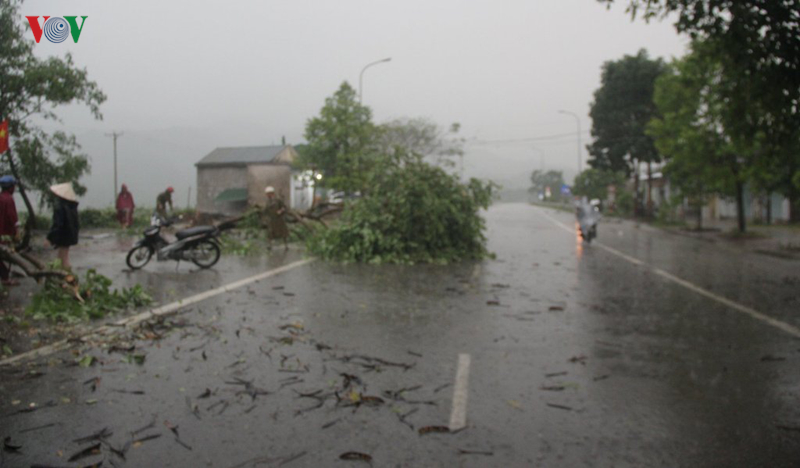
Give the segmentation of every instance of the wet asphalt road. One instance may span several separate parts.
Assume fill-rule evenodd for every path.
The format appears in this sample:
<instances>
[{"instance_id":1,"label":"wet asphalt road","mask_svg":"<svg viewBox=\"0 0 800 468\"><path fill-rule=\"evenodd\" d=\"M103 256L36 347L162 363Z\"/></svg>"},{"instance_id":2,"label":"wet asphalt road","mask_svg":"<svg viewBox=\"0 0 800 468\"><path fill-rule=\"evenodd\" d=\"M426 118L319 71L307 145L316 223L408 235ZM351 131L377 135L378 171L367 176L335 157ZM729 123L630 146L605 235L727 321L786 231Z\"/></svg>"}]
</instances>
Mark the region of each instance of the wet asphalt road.
<instances>
[{"instance_id":1,"label":"wet asphalt road","mask_svg":"<svg viewBox=\"0 0 800 468\"><path fill-rule=\"evenodd\" d=\"M118 342L57 354L29 366L0 369L0 433L18 452L2 451L1 466L83 466L102 461L104 466L368 466L366 461L340 461L340 455L349 451L370 454L373 466L431 466L800 467L800 338L653 273L653 266L789 325L800 327L800 266L798 262L751 254L625 222L603 221L598 241L647 265L636 265L596 245L587 246L552 221L571 225L571 214L506 203L487 212L489 247L498 257L484 262L445 266L344 266L315 262L206 300ZM224 257L216 271L198 271L173 264L150 265L143 271L130 274L114 269L118 281L143 281L163 301L195 294L301 258L297 251L262 259ZM458 354L470 355L466 429L453 434L419 434L419 428L449 424ZM96 356L98 364L87 368L75 365L76 354ZM98 443L100 451L69 463L69 457ZM74 442L107 427L110 434L98 441ZM110 246L106 258L122 257L125 245ZM143 364L126 362L127 354L145 356ZM108 353L111 344L136 350ZM33 402L40 409L20 413Z\"/></svg>"}]
</instances>

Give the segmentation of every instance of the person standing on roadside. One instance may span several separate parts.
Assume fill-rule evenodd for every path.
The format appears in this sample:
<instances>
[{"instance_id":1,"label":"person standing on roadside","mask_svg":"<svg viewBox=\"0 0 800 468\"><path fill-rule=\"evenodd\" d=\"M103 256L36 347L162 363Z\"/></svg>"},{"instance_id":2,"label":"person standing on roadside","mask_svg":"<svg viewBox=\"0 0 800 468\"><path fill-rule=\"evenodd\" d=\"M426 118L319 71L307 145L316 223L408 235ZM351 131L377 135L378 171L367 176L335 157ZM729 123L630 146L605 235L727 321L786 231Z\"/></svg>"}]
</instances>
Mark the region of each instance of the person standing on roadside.
<instances>
[{"instance_id":1,"label":"person standing on roadside","mask_svg":"<svg viewBox=\"0 0 800 468\"><path fill-rule=\"evenodd\" d=\"M265 190L267 201L266 205L262 210L261 219L262 217L262 225L268 230L268 249L272 250L272 241L275 239L283 239L286 251L288 248L288 243L289 231L284 216L287 210L285 205L281 198L277 197L274 187L268 186Z\"/></svg>"},{"instance_id":2,"label":"person standing on roadside","mask_svg":"<svg viewBox=\"0 0 800 468\"><path fill-rule=\"evenodd\" d=\"M79 228L78 207L77 197L72 187L72 184L68 182L51 186L49 191L57 197L54 204L52 226L47 236L47 240L58 250L58 257L64 270L71 271L71 265L69 259L69 248L78 243Z\"/></svg>"},{"instance_id":3,"label":"person standing on roadside","mask_svg":"<svg viewBox=\"0 0 800 468\"><path fill-rule=\"evenodd\" d=\"M13 176L6 175L0 178L0 205L0 244L13 248L14 243L18 233L18 216L13 195L17 182ZM19 284L17 281L10 278L10 266L5 264L5 262L0 262L0 280L4 286L14 286Z\"/></svg>"},{"instance_id":4,"label":"person standing on roadside","mask_svg":"<svg viewBox=\"0 0 800 468\"><path fill-rule=\"evenodd\" d=\"M126 184L122 184L121 190L116 200L117 218L122 228L127 228L131 226L133 221L133 215L135 207L134 201L131 193L127 188Z\"/></svg>"}]
</instances>

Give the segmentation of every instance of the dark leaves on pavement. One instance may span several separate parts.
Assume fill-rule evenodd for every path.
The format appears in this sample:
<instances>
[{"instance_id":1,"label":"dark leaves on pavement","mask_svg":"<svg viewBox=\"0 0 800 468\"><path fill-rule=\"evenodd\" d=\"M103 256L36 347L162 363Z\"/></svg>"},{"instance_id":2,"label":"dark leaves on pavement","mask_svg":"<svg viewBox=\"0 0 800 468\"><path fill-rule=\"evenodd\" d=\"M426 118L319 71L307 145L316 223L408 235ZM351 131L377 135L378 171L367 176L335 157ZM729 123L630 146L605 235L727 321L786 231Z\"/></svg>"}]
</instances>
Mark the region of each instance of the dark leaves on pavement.
<instances>
[{"instance_id":1,"label":"dark leaves on pavement","mask_svg":"<svg viewBox=\"0 0 800 468\"><path fill-rule=\"evenodd\" d=\"M370 455L365 453L350 451L351 452L345 452L338 457L342 460L355 461L362 461L371 462L374 458Z\"/></svg>"},{"instance_id":2,"label":"dark leaves on pavement","mask_svg":"<svg viewBox=\"0 0 800 468\"><path fill-rule=\"evenodd\" d=\"M427 426L421 427L418 431L419 435L424 435L434 433L450 433L449 427L445 426Z\"/></svg>"},{"instance_id":3,"label":"dark leaves on pavement","mask_svg":"<svg viewBox=\"0 0 800 468\"><path fill-rule=\"evenodd\" d=\"M22 447L22 445L19 445L12 443L11 438L12 437L8 436L4 438L3 449L5 452L12 453L17 453Z\"/></svg>"}]
</instances>

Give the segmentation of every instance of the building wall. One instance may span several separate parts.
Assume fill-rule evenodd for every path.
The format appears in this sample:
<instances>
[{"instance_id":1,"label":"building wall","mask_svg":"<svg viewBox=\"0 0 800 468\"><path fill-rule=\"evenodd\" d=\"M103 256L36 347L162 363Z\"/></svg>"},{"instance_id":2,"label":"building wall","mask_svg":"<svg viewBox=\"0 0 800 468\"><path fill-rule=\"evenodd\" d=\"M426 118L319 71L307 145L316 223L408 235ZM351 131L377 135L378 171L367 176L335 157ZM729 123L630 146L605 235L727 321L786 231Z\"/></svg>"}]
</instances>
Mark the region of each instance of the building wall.
<instances>
[{"instance_id":1,"label":"building wall","mask_svg":"<svg viewBox=\"0 0 800 468\"><path fill-rule=\"evenodd\" d=\"M788 199L777 193L770 194L769 201L764 197L754 196L750 191L749 187L745 186L744 199L745 218L750 221L766 221L766 204L771 203L771 218L773 222L788 222L790 218L790 208ZM731 220L737 218L737 209L735 199L715 196L710 199L702 209L703 222L712 222L718 220ZM660 178L654 180L652 191L653 202L657 208L679 193L673 190L668 180ZM691 220L696 216L696 212L692 212L687 200L684 200L680 215ZM642 196L646 198L646 180L642 180Z\"/></svg>"},{"instance_id":2,"label":"building wall","mask_svg":"<svg viewBox=\"0 0 800 468\"><path fill-rule=\"evenodd\" d=\"M231 188L244 188L248 186L248 171L246 167L201 167L197 168L197 211L203 213L216 213L233 214L231 204L219 204L214 202L214 199L225 190Z\"/></svg>"},{"instance_id":3,"label":"building wall","mask_svg":"<svg viewBox=\"0 0 800 468\"><path fill-rule=\"evenodd\" d=\"M745 218L749 221L764 221L766 218L766 202L765 197L754 197L746 187L744 197ZM715 197L712 201L713 207L711 211L711 219L735 219L737 216L737 207L734 199ZM770 200L772 210L771 215L772 221L783 222L789 222L790 215L788 200L779 194L772 193Z\"/></svg>"},{"instance_id":4,"label":"building wall","mask_svg":"<svg viewBox=\"0 0 800 468\"><path fill-rule=\"evenodd\" d=\"M281 198L288 207L291 201L291 167L287 165L252 165L247 168L248 205L264 205L266 202L266 196L264 191L267 186L274 186L277 196Z\"/></svg>"}]
</instances>

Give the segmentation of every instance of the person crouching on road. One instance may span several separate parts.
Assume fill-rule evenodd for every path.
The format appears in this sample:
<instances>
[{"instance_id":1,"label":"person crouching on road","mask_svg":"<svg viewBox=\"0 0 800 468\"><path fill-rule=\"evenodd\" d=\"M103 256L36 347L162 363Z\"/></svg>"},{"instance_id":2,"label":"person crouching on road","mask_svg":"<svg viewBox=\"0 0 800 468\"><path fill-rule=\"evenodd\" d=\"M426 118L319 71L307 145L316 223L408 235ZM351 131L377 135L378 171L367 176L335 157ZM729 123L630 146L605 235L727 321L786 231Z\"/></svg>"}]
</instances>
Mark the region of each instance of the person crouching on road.
<instances>
[{"instance_id":1,"label":"person crouching on road","mask_svg":"<svg viewBox=\"0 0 800 468\"><path fill-rule=\"evenodd\" d=\"M166 208L168 204L170 213L174 211L172 199L172 194L174 191L173 187L169 186L165 191L161 193L157 196L156 207L156 212L159 217L164 220L168 219L167 218L167 210Z\"/></svg>"},{"instance_id":2,"label":"person crouching on road","mask_svg":"<svg viewBox=\"0 0 800 468\"><path fill-rule=\"evenodd\" d=\"M122 228L127 228L131 226L133 221L133 215L135 207L134 201L131 193L128 189L126 184L122 184L121 190L116 200L117 218Z\"/></svg>"},{"instance_id":3,"label":"person crouching on road","mask_svg":"<svg viewBox=\"0 0 800 468\"><path fill-rule=\"evenodd\" d=\"M69 248L78 243L79 228L78 207L77 197L70 182L50 186L50 190L56 197L53 213L53 217L52 226L47 236L47 240L58 250L58 257L64 270L71 271L71 265L69 259Z\"/></svg>"},{"instance_id":4,"label":"person crouching on road","mask_svg":"<svg viewBox=\"0 0 800 468\"><path fill-rule=\"evenodd\" d=\"M13 196L16 184L16 179L12 176L7 175L0 178L0 188L3 190L0 193L0 243L11 248L18 234L18 217ZM5 262L0 262L0 280L4 286L14 286L20 284L10 278L10 265L6 265Z\"/></svg>"},{"instance_id":5,"label":"person crouching on road","mask_svg":"<svg viewBox=\"0 0 800 468\"><path fill-rule=\"evenodd\" d=\"M274 187L269 186L264 190L267 197L267 202L262 211L262 224L268 232L268 249L272 250L272 241L275 239L283 239L286 251L288 248L288 243L289 231L284 216L286 212L286 207L284 203L276 194Z\"/></svg>"}]
</instances>

